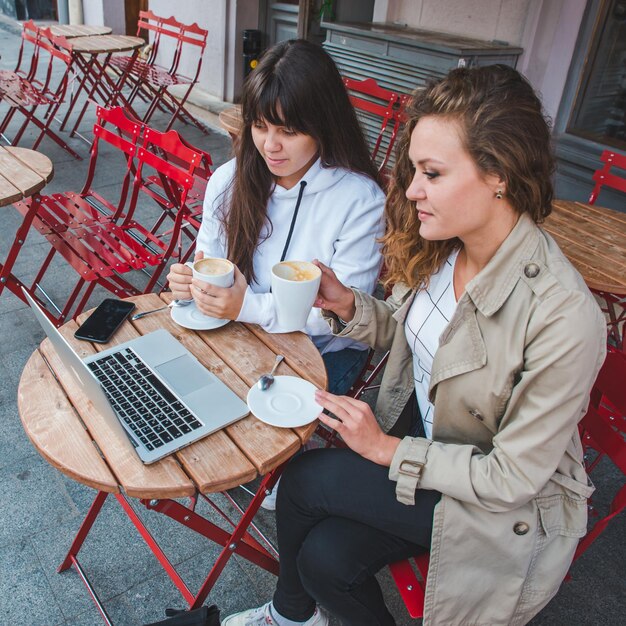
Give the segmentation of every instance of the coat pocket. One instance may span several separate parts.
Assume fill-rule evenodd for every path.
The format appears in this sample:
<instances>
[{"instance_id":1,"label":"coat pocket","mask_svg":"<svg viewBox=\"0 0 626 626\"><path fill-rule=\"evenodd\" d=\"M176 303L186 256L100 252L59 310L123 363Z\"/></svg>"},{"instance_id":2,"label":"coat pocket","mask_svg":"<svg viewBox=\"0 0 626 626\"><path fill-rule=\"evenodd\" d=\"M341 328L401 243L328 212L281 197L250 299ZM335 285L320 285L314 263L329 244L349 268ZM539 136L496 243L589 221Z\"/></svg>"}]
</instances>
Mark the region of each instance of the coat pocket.
<instances>
[{"instance_id":1,"label":"coat pocket","mask_svg":"<svg viewBox=\"0 0 626 626\"><path fill-rule=\"evenodd\" d=\"M554 494L547 496L540 496L535 499L538 508L541 526L548 538L556 534L568 537L579 538L585 535L587 531L587 498L562 494Z\"/></svg>"}]
</instances>

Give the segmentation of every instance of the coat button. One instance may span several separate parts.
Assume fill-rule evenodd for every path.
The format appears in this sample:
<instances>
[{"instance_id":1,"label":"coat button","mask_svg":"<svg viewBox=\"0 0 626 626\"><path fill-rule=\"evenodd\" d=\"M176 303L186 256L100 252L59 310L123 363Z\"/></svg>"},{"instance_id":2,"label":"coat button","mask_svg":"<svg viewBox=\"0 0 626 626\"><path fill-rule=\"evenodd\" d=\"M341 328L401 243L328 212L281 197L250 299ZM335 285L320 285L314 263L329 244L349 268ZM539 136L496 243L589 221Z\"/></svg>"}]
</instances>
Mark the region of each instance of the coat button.
<instances>
[{"instance_id":1,"label":"coat button","mask_svg":"<svg viewBox=\"0 0 626 626\"><path fill-rule=\"evenodd\" d=\"M540 267L535 263L528 263L524 268L524 272L525 276L529 278L533 278L537 276L538 275L540 271Z\"/></svg>"},{"instance_id":2,"label":"coat button","mask_svg":"<svg viewBox=\"0 0 626 626\"><path fill-rule=\"evenodd\" d=\"M524 535L528 533L529 529L529 525L525 522L516 522L513 528L515 534L520 535Z\"/></svg>"}]
</instances>

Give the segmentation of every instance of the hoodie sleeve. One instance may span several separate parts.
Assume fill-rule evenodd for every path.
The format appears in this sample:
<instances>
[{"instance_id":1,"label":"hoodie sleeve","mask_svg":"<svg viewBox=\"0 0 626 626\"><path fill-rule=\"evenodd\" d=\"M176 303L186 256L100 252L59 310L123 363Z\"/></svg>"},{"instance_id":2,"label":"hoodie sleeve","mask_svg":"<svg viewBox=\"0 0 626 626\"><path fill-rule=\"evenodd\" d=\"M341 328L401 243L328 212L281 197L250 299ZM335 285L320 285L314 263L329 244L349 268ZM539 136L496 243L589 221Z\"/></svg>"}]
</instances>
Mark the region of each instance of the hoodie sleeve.
<instances>
[{"instance_id":1,"label":"hoodie sleeve","mask_svg":"<svg viewBox=\"0 0 626 626\"><path fill-rule=\"evenodd\" d=\"M205 257L213 257L222 258L226 257L226 245L222 225L217 213L223 194L228 192L228 187L234 173L234 160L218 168L209 179L207 185L203 203L203 212L201 225L196 242L196 251L202 251Z\"/></svg>"}]
</instances>

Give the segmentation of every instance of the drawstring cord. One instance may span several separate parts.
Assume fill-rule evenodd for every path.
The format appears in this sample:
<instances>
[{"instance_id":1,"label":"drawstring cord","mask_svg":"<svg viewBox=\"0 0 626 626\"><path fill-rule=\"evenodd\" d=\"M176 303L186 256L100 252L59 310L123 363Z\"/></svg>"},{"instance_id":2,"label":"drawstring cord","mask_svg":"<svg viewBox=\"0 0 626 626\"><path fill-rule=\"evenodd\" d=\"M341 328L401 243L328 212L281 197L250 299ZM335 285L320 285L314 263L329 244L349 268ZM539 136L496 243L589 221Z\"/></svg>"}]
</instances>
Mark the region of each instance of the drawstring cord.
<instances>
[{"instance_id":1,"label":"drawstring cord","mask_svg":"<svg viewBox=\"0 0 626 626\"><path fill-rule=\"evenodd\" d=\"M299 209L303 195L307 182L305 181L301 181L300 188L295 208L290 227L285 244L282 254L280 258L280 262L284 261L287 253L292 235L295 225Z\"/></svg>"}]
</instances>

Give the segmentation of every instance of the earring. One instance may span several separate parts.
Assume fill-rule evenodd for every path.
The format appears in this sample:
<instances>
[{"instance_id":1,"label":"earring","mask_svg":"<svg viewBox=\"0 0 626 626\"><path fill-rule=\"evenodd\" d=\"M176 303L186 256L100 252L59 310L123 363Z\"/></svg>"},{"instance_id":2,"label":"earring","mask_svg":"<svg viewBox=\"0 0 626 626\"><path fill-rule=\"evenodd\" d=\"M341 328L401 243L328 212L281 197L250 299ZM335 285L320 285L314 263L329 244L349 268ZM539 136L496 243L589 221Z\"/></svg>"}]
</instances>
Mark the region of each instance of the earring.
<instances>
[{"instance_id":1,"label":"earring","mask_svg":"<svg viewBox=\"0 0 626 626\"><path fill-rule=\"evenodd\" d=\"M500 189L498 189L495 195L496 199L501 200L503 197L503 191Z\"/></svg>"}]
</instances>

